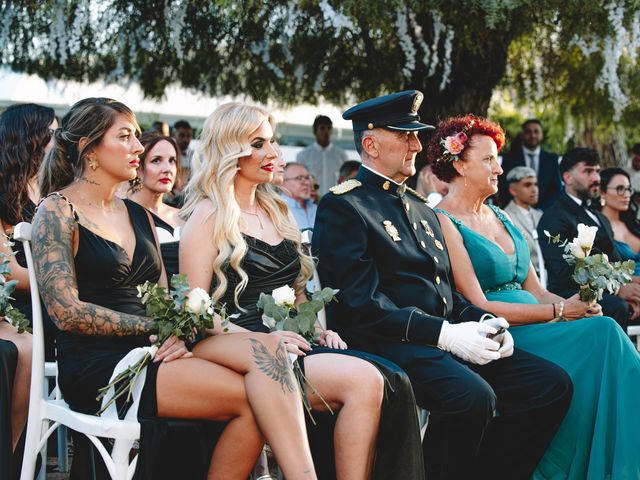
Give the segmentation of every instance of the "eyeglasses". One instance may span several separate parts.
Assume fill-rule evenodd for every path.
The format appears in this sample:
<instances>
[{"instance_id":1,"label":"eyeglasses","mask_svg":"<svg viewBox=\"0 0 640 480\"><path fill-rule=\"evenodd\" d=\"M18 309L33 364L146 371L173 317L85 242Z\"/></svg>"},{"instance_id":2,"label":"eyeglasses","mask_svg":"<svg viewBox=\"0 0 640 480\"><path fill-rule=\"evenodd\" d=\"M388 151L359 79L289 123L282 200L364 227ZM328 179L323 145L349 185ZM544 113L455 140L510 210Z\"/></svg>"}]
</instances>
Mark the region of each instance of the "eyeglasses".
<instances>
[{"instance_id":1,"label":"eyeglasses","mask_svg":"<svg viewBox=\"0 0 640 480\"><path fill-rule=\"evenodd\" d=\"M626 193L630 195L630 196L634 194L635 192L636 191L632 188L633 187L620 185L616 187L608 187L607 190L615 190L618 195L622 196Z\"/></svg>"},{"instance_id":2,"label":"eyeglasses","mask_svg":"<svg viewBox=\"0 0 640 480\"><path fill-rule=\"evenodd\" d=\"M298 182L307 181L308 181L312 178L311 177L310 175L299 175L295 177L286 178L284 179L285 181L290 180L294 180Z\"/></svg>"}]
</instances>

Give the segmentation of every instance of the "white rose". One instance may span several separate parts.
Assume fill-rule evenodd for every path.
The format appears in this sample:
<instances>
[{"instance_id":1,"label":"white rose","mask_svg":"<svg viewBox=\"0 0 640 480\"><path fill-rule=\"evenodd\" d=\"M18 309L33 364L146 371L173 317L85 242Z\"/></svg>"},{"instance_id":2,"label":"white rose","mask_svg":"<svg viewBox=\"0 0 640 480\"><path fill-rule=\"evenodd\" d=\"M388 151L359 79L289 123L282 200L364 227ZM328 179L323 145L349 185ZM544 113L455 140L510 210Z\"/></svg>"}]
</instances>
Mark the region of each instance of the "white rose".
<instances>
[{"instance_id":1,"label":"white rose","mask_svg":"<svg viewBox=\"0 0 640 480\"><path fill-rule=\"evenodd\" d=\"M588 255L591 250L593 246L594 241L598 228L597 226L588 226L584 224L579 224L577 228L578 228L577 244L585 250L585 254Z\"/></svg>"},{"instance_id":2,"label":"white rose","mask_svg":"<svg viewBox=\"0 0 640 480\"><path fill-rule=\"evenodd\" d=\"M295 305L296 295L294 289L286 285L273 290L271 294L274 299L275 303L280 306L291 305Z\"/></svg>"},{"instance_id":3,"label":"white rose","mask_svg":"<svg viewBox=\"0 0 640 480\"><path fill-rule=\"evenodd\" d=\"M581 259L586 257L586 255L585 251L578 242L578 238L574 238L574 241L569 244L571 253L574 257L579 258Z\"/></svg>"},{"instance_id":4,"label":"white rose","mask_svg":"<svg viewBox=\"0 0 640 480\"><path fill-rule=\"evenodd\" d=\"M206 311L210 308L212 303L211 299L209 295L206 291L201 288L197 287L190 292L187 297L187 301L185 306L186 310L195 314L199 315Z\"/></svg>"}]
</instances>

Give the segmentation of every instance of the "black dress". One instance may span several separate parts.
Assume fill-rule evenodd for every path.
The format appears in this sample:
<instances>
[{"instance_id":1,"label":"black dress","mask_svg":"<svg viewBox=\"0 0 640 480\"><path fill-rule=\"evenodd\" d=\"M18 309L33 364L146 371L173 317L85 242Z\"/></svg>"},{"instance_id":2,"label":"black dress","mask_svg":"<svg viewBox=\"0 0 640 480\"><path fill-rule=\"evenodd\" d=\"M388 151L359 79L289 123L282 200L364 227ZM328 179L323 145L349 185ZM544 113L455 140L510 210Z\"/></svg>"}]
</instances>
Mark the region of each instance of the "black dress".
<instances>
[{"instance_id":1,"label":"black dress","mask_svg":"<svg viewBox=\"0 0 640 480\"><path fill-rule=\"evenodd\" d=\"M377 367L385 379L385 391L377 445L376 459L372 479L424 479L422 450L414 397L410 383L405 373L392 362L372 354L350 350L338 350L316 346L306 356L325 353L338 353L357 357L368 361ZM268 333L268 329L262 322L261 313L256 306L260 293L270 293L273 289L286 285L292 286L300 271L299 255L292 241L284 240L275 246L250 236L244 235L249 250L242 262L242 267L249 277L249 282L237 301L245 311L238 309L234 301L234 291L241 278L228 264L225 270L229 286L220 301L226 303L229 313L240 313L233 323L252 331ZM314 414L317 426L308 421L307 428L314 461L319 479L335 479L333 439L333 426L336 418L328 414Z\"/></svg>"},{"instance_id":2,"label":"black dress","mask_svg":"<svg viewBox=\"0 0 640 480\"><path fill-rule=\"evenodd\" d=\"M172 275L179 273L179 241L161 243L160 246L161 254L168 280L170 282ZM174 228L169 224L152 212L149 212L153 219L156 227L166 230L173 236L174 232Z\"/></svg>"},{"instance_id":3,"label":"black dress","mask_svg":"<svg viewBox=\"0 0 640 480\"><path fill-rule=\"evenodd\" d=\"M78 223L79 241L74 263L80 300L102 306L120 312L146 317L145 309L137 295L136 287L146 281L158 282L161 272L161 262L157 251L154 234L145 209L132 201L124 200L135 234L136 244L132 258L118 245L100 236ZM57 355L59 370L59 384L66 401L75 410L90 414L96 413L100 407L97 401L98 389L106 385L117 363L132 349L150 344L148 335L134 336L100 336L80 335L62 331L57 336ZM158 364L151 363L147 369L147 376L138 415L155 415L155 381Z\"/></svg>"},{"instance_id":4,"label":"black dress","mask_svg":"<svg viewBox=\"0 0 640 480\"><path fill-rule=\"evenodd\" d=\"M133 201L124 200L135 234L136 244L132 258L118 245L96 234L79 223L79 246L74 262L80 299L118 311L146 317L145 309L137 295L136 286L147 281L157 282L161 274L161 265L151 224L146 210ZM205 478L213 448L226 423L157 418L156 381L159 363L150 363L147 367L147 374L138 411L138 419L141 425L140 449L135 478L142 479ZM150 345L148 335L136 336L99 336L79 335L61 331L57 339L58 349L59 383L66 402L75 410L93 415L100 408L97 401L98 389L107 384L116 364L133 348ZM85 464L80 464L76 478L86 478ZM98 465L98 478L108 478L103 466ZM74 468L77 456L86 463L84 452L74 456Z\"/></svg>"}]
</instances>

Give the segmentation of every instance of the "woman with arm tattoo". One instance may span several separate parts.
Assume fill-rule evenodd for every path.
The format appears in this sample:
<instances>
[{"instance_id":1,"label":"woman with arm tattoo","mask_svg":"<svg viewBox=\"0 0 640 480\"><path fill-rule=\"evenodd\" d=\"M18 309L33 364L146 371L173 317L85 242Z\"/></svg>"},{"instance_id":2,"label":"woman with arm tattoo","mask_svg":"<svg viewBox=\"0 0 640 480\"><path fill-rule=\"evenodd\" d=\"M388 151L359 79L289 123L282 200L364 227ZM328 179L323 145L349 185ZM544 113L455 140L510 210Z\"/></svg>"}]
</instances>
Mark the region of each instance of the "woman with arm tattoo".
<instances>
[{"instance_id":1,"label":"woman with arm tattoo","mask_svg":"<svg viewBox=\"0 0 640 480\"><path fill-rule=\"evenodd\" d=\"M6 280L17 280L18 284L12 295L15 299L14 306L31 319L31 305L29 293L29 281L24 254L19 243L12 246L8 239L12 235L14 226L23 221L31 221L35 206L39 199L39 192L37 186L37 172L43 157L51 147L51 131L58 126L53 109L35 104L10 105L0 116L0 221L2 228L0 235L0 252L8 257L11 273ZM27 333L18 334L15 328L7 322L0 319L0 338L14 343L18 351L18 359L11 397L12 402L12 447L14 451L27 419L30 385L32 336ZM53 358L53 336L47 335L46 347L47 359Z\"/></svg>"},{"instance_id":2,"label":"woman with arm tattoo","mask_svg":"<svg viewBox=\"0 0 640 480\"><path fill-rule=\"evenodd\" d=\"M295 288L299 302L303 299L305 285L314 268L311 258L302 252L299 230L284 204L270 184L279 165L279 153L275 143L273 118L262 108L239 103L230 103L219 107L206 120L202 134L202 150L194 158L194 173L188 187L186 201L181 213L187 220L180 243L180 271L187 274L191 287L200 287L211 292L212 298L225 302L229 310L241 314L229 328L229 334L214 337L214 342L249 331L268 332L262 323L261 312L256 310L256 302L261 292L267 293L286 284ZM347 346L335 331L322 330L319 339L320 347L313 347L301 336L293 332L276 331L268 335L284 342L287 350L298 355L308 381L337 413L334 435L336 479L370 479L374 463L385 380L373 364L354 355L341 354ZM201 342L194 349L195 357L224 362L225 351L212 342ZM327 411L325 405L314 389L308 387L307 396L314 411ZM261 362L260 350L254 346L256 361ZM281 377L275 368L270 374L275 379ZM409 436L411 432L407 430L401 434ZM387 453L380 452L378 459Z\"/></svg>"},{"instance_id":3,"label":"woman with arm tattoo","mask_svg":"<svg viewBox=\"0 0 640 480\"><path fill-rule=\"evenodd\" d=\"M136 286L148 280L167 286L152 222L148 213L135 202L119 199L115 194L119 184L135 177L143 147L138 140L139 128L132 111L120 102L103 98L89 98L76 103L65 116L55 134L54 148L41 168L41 192L48 197L40 204L34 219L33 249L37 275L45 306L61 332L58 338L59 383L66 400L73 409L87 413L96 413L98 389L107 384L115 364L133 348L148 344L152 326L137 295ZM193 357L182 341L173 338L164 343L148 368L138 416L222 420L229 421L216 446L210 463L208 479L247 479L263 444L264 433L288 479L315 479L316 475L306 439L302 408L294 385L291 389L291 368L280 368L278 382L263 373L252 352L258 345L262 354L261 361L277 365L283 348L279 340L266 335L252 334L213 337L202 342L215 344L225 362L218 362Z\"/></svg>"}]
</instances>

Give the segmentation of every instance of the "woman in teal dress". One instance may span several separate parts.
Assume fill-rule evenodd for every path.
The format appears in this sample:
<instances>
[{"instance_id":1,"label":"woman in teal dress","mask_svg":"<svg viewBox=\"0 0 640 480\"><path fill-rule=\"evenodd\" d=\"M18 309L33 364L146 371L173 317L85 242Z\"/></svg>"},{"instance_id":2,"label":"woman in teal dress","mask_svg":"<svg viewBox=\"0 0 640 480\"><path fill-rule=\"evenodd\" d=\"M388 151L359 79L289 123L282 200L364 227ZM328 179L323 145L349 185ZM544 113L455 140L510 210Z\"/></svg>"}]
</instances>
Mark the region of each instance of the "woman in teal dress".
<instances>
[{"instance_id":1,"label":"woman in teal dress","mask_svg":"<svg viewBox=\"0 0 640 480\"><path fill-rule=\"evenodd\" d=\"M611 318L602 316L600 305L583 303L576 297L565 300L547 291L540 285L530 260L526 242L505 213L495 207L483 204L486 199L497 192L497 176L503 173L496 157L505 140L500 126L479 117L465 116L442 121L428 146L427 158L433 162L433 172L450 185L450 191L437 210L448 248L457 289L475 304L509 320L515 343L519 348L552 361L566 370L575 385L573 399L566 417L534 474L533 479L614 480L640 478L640 408L640 357L624 332Z\"/></svg>"},{"instance_id":2,"label":"woman in teal dress","mask_svg":"<svg viewBox=\"0 0 640 480\"><path fill-rule=\"evenodd\" d=\"M601 177L600 190L603 201L602 212L610 222L613 230L615 247L622 259L627 260L631 259L637 262L634 276L640 276L640 224L637 219L637 206L631 201L634 194L629 175L626 171L618 167L612 167L600 172Z\"/></svg>"}]
</instances>

